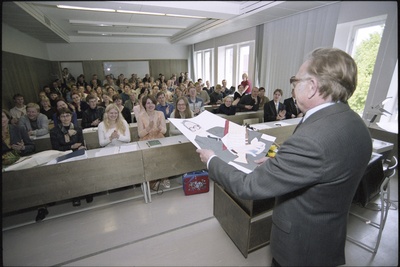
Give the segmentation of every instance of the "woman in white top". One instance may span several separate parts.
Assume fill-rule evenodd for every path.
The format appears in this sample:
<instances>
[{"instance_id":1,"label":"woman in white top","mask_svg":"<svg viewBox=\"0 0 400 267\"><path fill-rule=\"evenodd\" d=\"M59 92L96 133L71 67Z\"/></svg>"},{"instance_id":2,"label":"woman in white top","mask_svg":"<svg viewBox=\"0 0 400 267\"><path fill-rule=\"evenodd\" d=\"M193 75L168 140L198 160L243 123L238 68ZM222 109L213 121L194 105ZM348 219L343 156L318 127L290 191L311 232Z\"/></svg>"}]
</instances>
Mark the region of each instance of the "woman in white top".
<instances>
[{"instance_id":1,"label":"woman in white top","mask_svg":"<svg viewBox=\"0 0 400 267\"><path fill-rule=\"evenodd\" d=\"M170 118L182 119L189 118L193 118L194 116L192 111L189 107L189 103L186 97L184 96L180 96L179 98L178 96L176 103L175 102L176 109L171 113ZM169 136L173 136L183 134L171 123L170 122L169 135Z\"/></svg>"},{"instance_id":2,"label":"woman in white top","mask_svg":"<svg viewBox=\"0 0 400 267\"><path fill-rule=\"evenodd\" d=\"M100 146L104 147L109 146L117 146L125 143L129 143L131 140L129 128L128 124L115 104L110 104L105 108L104 118L102 122L98 126L98 132L99 142Z\"/></svg>"}]
</instances>

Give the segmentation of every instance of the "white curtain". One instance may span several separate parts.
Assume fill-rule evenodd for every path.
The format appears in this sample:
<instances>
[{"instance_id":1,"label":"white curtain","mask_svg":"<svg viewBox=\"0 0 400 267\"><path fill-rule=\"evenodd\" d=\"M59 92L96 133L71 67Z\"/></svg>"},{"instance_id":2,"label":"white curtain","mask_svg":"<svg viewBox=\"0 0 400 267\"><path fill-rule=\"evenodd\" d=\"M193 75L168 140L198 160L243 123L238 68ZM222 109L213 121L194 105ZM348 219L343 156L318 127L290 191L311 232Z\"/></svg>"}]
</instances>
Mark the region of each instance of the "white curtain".
<instances>
[{"instance_id":1,"label":"white curtain","mask_svg":"<svg viewBox=\"0 0 400 267\"><path fill-rule=\"evenodd\" d=\"M254 80L252 85L258 87L260 87L261 72L260 71L262 60L262 51L263 47L262 42L263 44L264 25L262 24L256 27L255 47L255 51L254 70Z\"/></svg>"},{"instance_id":2,"label":"white curtain","mask_svg":"<svg viewBox=\"0 0 400 267\"><path fill-rule=\"evenodd\" d=\"M195 67L194 67L195 62L194 55L195 55L194 48L195 45L193 43L191 46L190 44L189 50L188 67L189 76L192 81L196 81L194 79L195 75L194 70L195 72Z\"/></svg>"},{"instance_id":3,"label":"white curtain","mask_svg":"<svg viewBox=\"0 0 400 267\"><path fill-rule=\"evenodd\" d=\"M340 3L336 3L330 5L264 24L262 55L260 73L260 86L266 87L266 95L271 99L274 91L277 87L283 90L282 100L291 96L291 89L289 81L290 77L296 74L305 57L314 49L320 47L332 47L333 45L340 7Z\"/></svg>"}]
</instances>

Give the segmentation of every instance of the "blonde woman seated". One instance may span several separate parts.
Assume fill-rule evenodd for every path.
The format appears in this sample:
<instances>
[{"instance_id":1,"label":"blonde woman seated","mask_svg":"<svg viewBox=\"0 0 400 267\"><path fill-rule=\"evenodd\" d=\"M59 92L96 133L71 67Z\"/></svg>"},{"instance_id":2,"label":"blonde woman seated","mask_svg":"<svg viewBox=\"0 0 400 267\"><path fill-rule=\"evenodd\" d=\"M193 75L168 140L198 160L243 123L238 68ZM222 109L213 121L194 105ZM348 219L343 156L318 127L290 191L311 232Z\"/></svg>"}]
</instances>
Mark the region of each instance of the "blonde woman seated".
<instances>
[{"instance_id":1,"label":"blonde woman seated","mask_svg":"<svg viewBox=\"0 0 400 267\"><path fill-rule=\"evenodd\" d=\"M178 97L178 98L175 105L176 109L171 113L170 118L183 119L188 118L192 118L195 116L194 115L192 111L189 107L189 103L186 97L184 96L180 96L182 97ZM169 135L169 136L173 136L183 134L171 123L170 122Z\"/></svg>"},{"instance_id":2,"label":"blonde woman seated","mask_svg":"<svg viewBox=\"0 0 400 267\"><path fill-rule=\"evenodd\" d=\"M115 104L109 104L105 110L103 121L98 125L98 134L99 142L100 146L104 147L113 146L118 146L125 143L129 143L131 140L129 128L128 124Z\"/></svg>"},{"instance_id":3,"label":"blonde woman seated","mask_svg":"<svg viewBox=\"0 0 400 267\"><path fill-rule=\"evenodd\" d=\"M142 104L144 111L138 114L137 122L138 129L139 141L155 139L163 138L166 132L166 123L164 113L155 109L157 102L155 98L151 95L145 95L142 100ZM150 186L152 190L158 191L160 184L162 184L164 188L170 188L170 182L168 178L165 178L150 182Z\"/></svg>"}]
</instances>

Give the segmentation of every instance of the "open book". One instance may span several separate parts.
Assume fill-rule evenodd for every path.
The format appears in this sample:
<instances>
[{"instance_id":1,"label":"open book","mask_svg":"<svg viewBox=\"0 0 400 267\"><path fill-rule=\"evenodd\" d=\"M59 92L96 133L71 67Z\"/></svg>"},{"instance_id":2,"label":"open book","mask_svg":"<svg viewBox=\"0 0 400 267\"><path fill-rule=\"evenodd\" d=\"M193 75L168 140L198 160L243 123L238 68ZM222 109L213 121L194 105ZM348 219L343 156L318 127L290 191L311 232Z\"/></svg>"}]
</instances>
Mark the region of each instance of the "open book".
<instances>
[{"instance_id":1,"label":"open book","mask_svg":"<svg viewBox=\"0 0 400 267\"><path fill-rule=\"evenodd\" d=\"M213 150L216 155L229 164L244 172L249 173L257 167L257 165L254 160L264 157L276 138L272 136L253 131L245 127L229 121L210 112L205 111L196 117L188 119L177 119L169 118L169 120L177 128L198 148Z\"/></svg>"}]
</instances>

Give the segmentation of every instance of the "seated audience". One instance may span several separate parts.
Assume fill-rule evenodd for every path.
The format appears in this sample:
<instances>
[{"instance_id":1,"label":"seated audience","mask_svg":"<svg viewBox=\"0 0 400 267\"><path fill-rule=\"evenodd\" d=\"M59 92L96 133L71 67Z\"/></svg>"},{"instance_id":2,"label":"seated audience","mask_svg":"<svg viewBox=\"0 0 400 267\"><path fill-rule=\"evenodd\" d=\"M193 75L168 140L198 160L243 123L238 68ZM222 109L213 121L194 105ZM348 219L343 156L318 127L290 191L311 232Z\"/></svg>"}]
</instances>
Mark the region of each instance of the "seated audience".
<instances>
[{"instance_id":1,"label":"seated audience","mask_svg":"<svg viewBox=\"0 0 400 267\"><path fill-rule=\"evenodd\" d=\"M177 86L174 91L174 92L172 96L172 103L175 104L176 104L177 99L182 96L185 96L183 95L183 91L181 87L182 86Z\"/></svg>"},{"instance_id":2,"label":"seated audience","mask_svg":"<svg viewBox=\"0 0 400 267\"><path fill-rule=\"evenodd\" d=\"M10 165L16 162L21 156L25 156L34 153L35 150L35 146L32 140L30 139L28 134L24 127L19 126L10 124L11 120L11 114L6 110L2 108L2 165Z\"/></svg>"},{"instance_id":3,"label":"seated audience","mask_svg":"<svg viewBox=\"0 0 400 267\"><path fill-rule=\"evenodd\" d=\"M123 88L123 92L120 94L122 101L123 106L128 99L129 101L129 95L131 90L131 86L128 84L124 84Z\"/></svg>"},{"instance_id":4,"label":"seated audience","mask_svg":"<svg viewBox=\"0 0 400 267\"><path fill-rule=\"evenodd\" d=\"M186 97L182 96L177 99L176 105L176 108L171 114L170 118L183 119L188 118L192 118L194 117L193 113L190 109L189 107L189 103ZM183 134L171 123L168 125L170 126L169 131L169 136L173 136Z\"/></svg>"},{"instance_id":5,"label":"seated audience","mask_svg":"<svg viewBox=\"0 0 400 267\"><path fill-rule=\"evenodd\" d=\"M298 107L296 101L294 89L293 88L291 92L292 96L292 97L285 99L283 104L284 104L286 111L286 119L296 118L299 117L303 117L303 114Z\"/></svg>"},{"instance_id":6,"label":"seated audience","mask_svg":"<svg viewBox=\"0 0 400 267\"><path fill-rule=\"evenodd\" d=\"M56 127L60 121L57 114L58 111L64 108L69 109L72 113L72 123L76 125L78 125L77 114L76 114L74 106L72 104L68 103L63 99L62 98L58 98L56 102L56 108L57 112L53 114L53 118L54 126Z\"/></svg>"},{"instance_id":7,"label":"seated audience","mask_svg":"<svg viewBox=\"0 0 400 267\"><path fill-rule=\"evenodd\" d=\"M140 113L138 119L138 130L139 140L148 140L160 138L163 138L166 131L166 123L165 118L163 112L159 111L155 109L157 102L154 97L149 95L150 96L144 96L142 100L142 105L144 108L144 112Z\"/></svg>"},{"instance_id":8,"label":"seated audience","mask_svg":"<svg viewBox=\"0 0 400 267\"><path fill-rule=\"evenodd\" d=\"M264 105L264 122L275 121L283 120L286 116L286 112L284 104L280 102L283 93L281 89L275 89L273 97L273 100L272 100Z\"/></svg>"},{"instance_id":9,"label":"seated audience","mask_svg":"<svg viewBox=\"0 0 400 267\"><path fill-rule=\"evenodd\" d=\"M133 90L132 89L129 93L129 98L126 102L125 100L124 106L128 108L131 112L134 112L133 107L137 105L139 105L139 100L137 98L136 92Z\"/></svg>"},{"instance_id":10,"label":"seated audience","mask_svg":"<svg viewBox=\"0 0 400 267\"><path fill-rule=\"evenodd\" d=\"M82 115L85 110L89 108L89 106L87 102L86 101L82 101L80 96L77 92L73 92L71 96L73 101L72 102L71 104L74 106L74 109L77 115L78 120L79 119L82 119Z\"/></svg>"},{"instance_id":11,"label":"seated audience","mask_svg":"<svg viewBox=\"0 0 400 267\"><path fill-rule=\"evenodd\" d=\"M243 85L239 85L238 88L238 92L237 90L234 94L234 102L232 103L235 107L238 104L241 98L241 97L245 95L245 91Z\"/></svg>"},{"instance_id":12,"label":"seated audience","mask_svg":"<svg viewBox=\"0 0 400 267\"><path fill-rule=\"evenodd\" d=\"M155 109L157 102L153 96L149 95L143 97L142 102L145 112L139 113L138 124L138 133L140 141L147 140L163 138L167 130L165 118L162 112ZM165 178L154 181L151 181L150 184L151 189L158 191L160 183L166 188L170 188L170 182L168 178Z\"/></svg>"},{"instance_id":13,"label":"seated audience","mask_svg":"<svg viewBox=\"0 0 400 267\"><path fill-rule=\"evenodd\" d=\"M98 105L101 106L105 108L111 103L113 103L112 98L107 94L103 94L102 97L102 102Z\"/></svg>"},{"instance_id":14,"label":"seated audience","mask_svg":"<svg viewBox=\"0 0 400 267\"><path fill-rule=\"evenodd\" d=\"M42 136L48 134L49 130L49 123L48 119L46 115L40 113L40 108L38 104L34 103L28 103L26 108L27 112L27 114L21 117L19 121L19 126L20 126L24 127L27 131L29 136L31 137Z\"/></svg>"},{"instance_id":15,"label":"seated audience","mask_svg":"<svg viewBox=\"0 0 400 267\"><path fill-rule=\"evenodd\" d=\"M265 95L265 89L264 87L260 87L259 90L259 94L258 94L260 98L259 110L263 110L264 105L269 102L269 98L266 96Z\"/></svg>"},{"instance_id":16,"label":"seated audience","mask_svg":"<svg viewBox=\"0 0 400 267\"><path fill-rule=\"evenodd\" d=\"M49 97L50 103L52 108L56 109L56 105L57 99L59 99L60 98L56 91L52 90L49 95ZM70 103L69 101L68 103ZM71 100L72 102L72 99Z\"/></svg>"},{"instance_id":17,"label":"seated audience","mask_svg":"<svg viewBox=\"0 0 400 267\"><path fill-rule=\"evenodd\" d=\"M208 93L206 91L202 90L201 86L197 81L194 85L197 93L197 97L201 98L203 101L203 105L208 105L210 102L210 97Z\"/></svg>"},{"instance_id":18,"label":"seated audience","mask_svg":"<svg viewBox=\"0 0 400 267\"><path fill-rule=\"evenodd\" d=\"M114 103L117 107L128 124L131 123L132 123L132 117L131 112L129 109L122 105L122 100L120 95L119 94L115 94L112 98Z\"/></svg>"},{"instance_id":19,"label":"seated audience","mask_svg":"<svg viewBox=\"0 0 400 267\"><path fill-rule=\"evenodd\" d=\"M70 150L74 151L82 149L86 149L84 143L84 139L82 129L76 124L72 123L72 112L67 108L60 108L57 112L57 116L60 121L60 123L56 126L50 130L50 137L51 145L53 150L66 151ZM80 197L76 197L72 201L73 206L81 206ZM86 198L87 204L93 201L93 195L87 195Z\"/></svg>"},{"instance_id":20,"label":"seated audience","mask_svg":"<svg viewBox=\"0 0 400 267\"><path fill-rule=\"evenodd\" d=\"M105 147L114 146L118 146L122 144L129 143L131 140L129 128L129 125L123 117L119 109L116 104L109 104L105 110L103 121L99 123L98 128L98 134L99 142L100 146Z\"/></svg>"},{"instance_id":21,"label":"seated audience","mask_svg":"<svg viewBox=\"0 0 400 267\"><path fill-rule=\"evenodd\" d=\"M9 112L12 118L11 121L12 124L16 125L18 124L18 120L24 115L26 115L26 106L24 103L24 97L20 94L18 93L14 95L13 98L15 105Z\"/></svg>"},{"instance_id":22,"label":"seated audience","mask_svg":"<svg viewBox=\"0 0 400 267\"><path fill-rule=\"evenodd\" d=\"M210 105L220 105L222 103L223 95L221 92L222 88L223 87L219 84L218 83L215 87L214 91L210 94Z\"/></svg>"},{"instance_id":23,"label":"seated audience","mask_svg":"<svg viewBox=\"0 0 400 267\"><path fill-rule=\"evenodd\" d=\"M250 111L258 111L259 109L260 98L258 95L259 91L258 87L253 87L250 94L246 95L245 95L242 97L237 105L237 111L245 112Z\"/></svg>"},{"instance_id":24,"label":"seated audience","mask_svg":"<svg viewBox=\"0 0 400 267\"><path fill-rule=\"evenodd\" d=\"M166 100L165 93L163 92L159 92L156 97L157 97L158 104L156 106L156 110L163 112L165 119L168 119L173 111L174 109L174 108L173 104L167 103Z\"/></svg>"},{"instance_id":25,"label":"seated audience","mask_svg":"<svg viewBox=\"0 0 400 267\"><path fill-rule=\"evenodd\" d=\"M232 105L233 101L233 97L231 96L226 96L223 100L223 102L215 111L216 114L222 114L231 115L235 115L236 113L236 106L234 106Z\"/></svg>"},{"instance_id":26,"label":"seated audience","mask_svg":"<svg viewBox=\"0 0 400 267\"><path fill-rule=\"evenodd\" d=\"M83 136L82 129L76 124L72 122L72 117L73 113L67 108L60 108L57 112L57 116L60 122L57 126L50 130L50 138L53 151L54 150L65 151L72 150L74 151L80 149L85 149Z\"/></svg>"},{"instance_id":27,"label":"seated audience","mask_svg":"<svg viewBox=\"0 0 400 267\"><path fill-rule=\"evenodd\" d=\"M212 95L210 94L214 91L214 87L212 87L210 86L210 82L207 80L204 87L204 84L202 90L206 91L208 94L208 95Z\"/></svg>"},{"instance_id":28,"label":"seated audience","mask_svg":"<svg viewBox=\"0 0 400 267\"><path fill-rule=\"evenodd\" d=\"M225 97L234 93L235 91L235 87L233 86L232 85L229 89L227 86L227 82L224 78L222 81L222 85L221 92L223 95L223 97Z\"/></svg>"},{"instance_id":29,"label":"seated audience","mask_svg":"<svg viewBox=\"0 0 400 267\"><path fill-rule=\"evenodd\" d=\"M82 115L82 120L81 125L83 129L93 127L98 127L99 123L103 120L104 111L104 107L100 106L97 105L97 98L93 95L89 95L87 98L89 108L84 111Z\"/></svg>"},{"instance_id":30,"label":"seated audience","mask_svg":"<svg viewBox=\"0 0 400 267\"><path fill-rule=\"evenodd\" d=\"M197 91L195 87L193 86L189 88L189 95L188 100L190 109L191 109L195 116L199 115L200 113L204 111L204 103L202 99L198 97L197 96Z\"/></svg>"},{"instance_id":31,"label":"seated audience","mask_svg":"<svg viewBox=\"0 0 400 267\"><path fill-rule=\"evenodd\" d=\"M152 87L152 88L149 94L150 95L151 95L155 98L156 98L158 93L160 90L159 91L159 86L155 85L153 86Z\"/></svg>"},{"instance_id":32,"label":"seated audience","mask_svg":"<svg viewBox=\"0 0 400 267\"><path fill-rule=\"evenodd\" d=\"M43 115L47 116L48 120L53 121L53 116L56 112L55 108L51 107L49 98L45 97L41 98L40 103L40 113L45 114Z\"/></svg>"}]
</instances>

